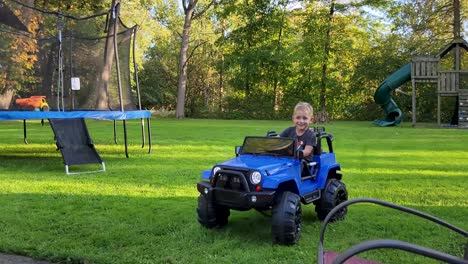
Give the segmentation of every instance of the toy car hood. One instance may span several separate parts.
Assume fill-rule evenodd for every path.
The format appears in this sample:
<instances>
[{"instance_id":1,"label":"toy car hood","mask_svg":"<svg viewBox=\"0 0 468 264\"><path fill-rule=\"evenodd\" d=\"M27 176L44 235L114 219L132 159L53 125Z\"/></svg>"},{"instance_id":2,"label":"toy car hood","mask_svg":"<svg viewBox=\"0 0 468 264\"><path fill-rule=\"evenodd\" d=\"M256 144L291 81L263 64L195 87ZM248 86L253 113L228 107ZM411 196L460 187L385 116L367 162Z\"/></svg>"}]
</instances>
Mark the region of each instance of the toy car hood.
<instances>
[{"instance_id":1,"label":"toy car hood","mask_svg":"<svg viewBox=\"0 0 468 264\"><path fill-rule=\"evenodd\" d=\"M238 157L218 164L217 166L226 167L224 168L257 170L264 174L269 175L273 175L282 171L290 168L295 163L300 162L294 158L280 157L269 156L249 155L242 155Z\"/></svg>"}]
</instances>

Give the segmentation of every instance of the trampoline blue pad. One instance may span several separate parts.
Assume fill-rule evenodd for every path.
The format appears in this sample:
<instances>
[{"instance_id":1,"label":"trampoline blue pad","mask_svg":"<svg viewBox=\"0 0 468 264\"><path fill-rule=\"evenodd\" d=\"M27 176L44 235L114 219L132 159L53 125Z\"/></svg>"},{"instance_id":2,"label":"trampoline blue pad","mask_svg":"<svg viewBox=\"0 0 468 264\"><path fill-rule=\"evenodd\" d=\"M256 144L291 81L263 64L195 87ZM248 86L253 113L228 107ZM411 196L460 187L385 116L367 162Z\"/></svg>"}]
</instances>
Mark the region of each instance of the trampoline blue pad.
<instances>
[{"instance_id":1,"label":"trampoline blue pad","mask_svg":"<svg viewBox=\"0 0 468 264\"><path fill-rule=\"evenodd\" d=\"M130 119L151 118L151 112L147 110L139 110L137 111L71 111L48 111L44 112L40 111L0 111L0 120L19 120L42 119L51 119L58 118L62 119L75 118L103 119L110 120L123 120Z\"/></svg>"}]
</instances>

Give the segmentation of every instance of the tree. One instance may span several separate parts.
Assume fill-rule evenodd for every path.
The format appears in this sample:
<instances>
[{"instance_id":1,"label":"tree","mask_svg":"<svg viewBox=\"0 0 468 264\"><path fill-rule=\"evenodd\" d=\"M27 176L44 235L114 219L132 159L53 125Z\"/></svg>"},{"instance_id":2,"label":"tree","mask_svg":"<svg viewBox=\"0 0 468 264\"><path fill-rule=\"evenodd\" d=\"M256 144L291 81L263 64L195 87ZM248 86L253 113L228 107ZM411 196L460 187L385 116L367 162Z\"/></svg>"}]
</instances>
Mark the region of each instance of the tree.
<instances>
[{"instance_id":1,"label":"tree","mask_svg":"<svg viewBox=\"0 0 468 264\"><path fill-rule=\"evenodd\" d=\"M329 13L326 19L327 23L326 24L326 28L324 48L324 60L322 64L321 80L320 85L320 110L317 114L317 122L328 122L328 114L326 110L326 83L328 63L330 54L330 46L332 29L331 26L333 22L333 17L335 10L335 2L336 1L332 0L330 4Z\"/></svg>"},{"instance_id":2,"label":"tree","mask_svg":"<svg viewBox=\"0 0 468 264\"><path fill-rule=\"evenodd\" d=\"M207 5L196 11L196 7L198 3L198 0L182 0L182 6L184 11L185 17L183 29L181 46L180 51L179 64L179 68L178 75L179 73L178 83L177 102L176 113L176 117L180 119L185 117L185 103L187 80L187 66L189 58L188 54L190 31L192 25L192 21L202 16L215 2L215 0L211 0Z\"/></svg>"},{"instance_id":3,"label":"tree","mask_svg":"<svg viewBox=\"0 0 468 264\"><path fill-rule=\"evenodd\" d=\"M291 13L288 9L289 0L274 1L266 0L253 1L249 0L225 1L217 14L219 20L223 22L223 33L217 41L217 45L222 52L222 60L219 64L218 70L223 77L224 89L224 102L227 112L232 112L238 119L241 115L247 118L273 118L281 112L282 95L287 89L292 62L291 47L295 41L296 32L291 29Z\"/></svg>"},{"instance_id":4,"label":"tree","mask_svg":"<svg viewBox=\"0 0 468 264\"><path fill-rule=\"evenodd\" d=\"M7 109L15 92L21 91L26 84L34 82L33 71L34 65L38 59L38 48L36 39L25 37L21 37L21 34L3 34L0 43L0 47L7 52L0 52L0 58L3 65L0 64L0 109ZM41 22L41 18L33 14L29 8L24 10L13 10L13 15L26 26L27 32L35 32ZM34 2L33 0L28 0L24 5L33 6Z\"/></svg>"},{"instance_id":5,"label":"tree","mask_svg":"<svg viewBox=\"0 0 468 264\"><path fill-rule=\"evenodd\" d=\"M331 108L329 107L341 102L336 98L340 98L344 91L339 91L346 89L347 84L346 77L351 72L341 65L354 67L348 58L349 54L353 53L352 45L356 46L365 40L361 38L362 34L366 29L365 27L357 28L356 25L366 25L364 17L367 11L362 7L380 7L387 4L386 0L371 1L359 0L344 1L328 0L321 1L308 1L309 3L307 11L309 16L306 20L306 25L304 35L305 40L311 44L310 49L307 53L316 58L320 66L314 65L320 68L320 73L318 79L319 86L318 105L317 121L322 122L326 122L330 115ZM338 82L339 78L342 82Z\"/></svg>"}]
</instances>

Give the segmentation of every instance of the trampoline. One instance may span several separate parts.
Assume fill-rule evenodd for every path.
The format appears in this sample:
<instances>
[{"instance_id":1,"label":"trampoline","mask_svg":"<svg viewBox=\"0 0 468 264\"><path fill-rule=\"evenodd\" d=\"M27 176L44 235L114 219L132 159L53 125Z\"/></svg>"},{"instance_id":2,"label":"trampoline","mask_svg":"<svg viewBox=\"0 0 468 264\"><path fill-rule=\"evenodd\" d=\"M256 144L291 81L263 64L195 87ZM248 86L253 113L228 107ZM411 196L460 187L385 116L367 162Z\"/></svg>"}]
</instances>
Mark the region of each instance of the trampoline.
<instances>
[{"instance_id":1,"label":"trampoline","mask_svg":"<svg viewBox=\"0 0 468 264\"><path fill-rule=\"evenodd\" d=\"M62 119L71 118L87 118L91 119L112 120L120 120L133 119L148 118L152 117L150 111L144 110L139 111L74 111L57 111L39 112L33 111L29 112L25 111L0 111L0 120L32 120L60 118Z\"/></svg>"},{"instance_id":2,"label":"trampoline","mask_svg":"<svg viewBox=\"0 0 468 264\"><path fill-rule=\"evenodd\" d=\"M82 17L65 13L60 10L56 11L47 10L47 6L29 6L17 0L0 0L0 120L23 120L24 140L27 144L27 120L83 119L97 119L114 120L114 140L117 144L116 123L122 121L126 157L128 158L126 119L141 119L141 129L142 149L148 137L148 154L151 150L150 111L142 110L135 54L137 26L127 27L119 17L120 0L114 0L110 9L103 12ZM29 98L39 98L46 97L41 106L24 103ZM54 122L49 122L55 134Z\"/></svg>"}]
</instances>

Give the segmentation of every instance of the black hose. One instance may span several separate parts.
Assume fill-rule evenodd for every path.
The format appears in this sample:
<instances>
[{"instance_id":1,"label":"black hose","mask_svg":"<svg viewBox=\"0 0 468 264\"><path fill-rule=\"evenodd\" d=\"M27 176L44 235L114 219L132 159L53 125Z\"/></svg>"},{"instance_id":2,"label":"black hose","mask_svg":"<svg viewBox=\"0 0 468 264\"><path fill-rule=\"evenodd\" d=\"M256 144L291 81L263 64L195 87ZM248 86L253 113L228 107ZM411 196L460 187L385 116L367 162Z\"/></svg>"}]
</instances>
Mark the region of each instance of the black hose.
<instances>
[{"instance_id":1,"label":"black hose","mask_svg":"<svg viewBox=\"0 0 468 264\"><path fill-rule=\"evenodd\" d=\"M418 211L414 209L402 206L379 200L371 198L358 198L341 203L333 209L329 212L324 221L321 228L319 241L318 248L318 254L317 256L318 260L318 264L323 264L323 244L325 231L328 224L336 212L340 211L341 209L346 207L352 204L361 203L371 203L376 204L408 213L418 216L436 223L445 227L464 236L464 237L468 237L468 232L462 229L444 221L431 215Z\"/></svg>"}]
</instances>

